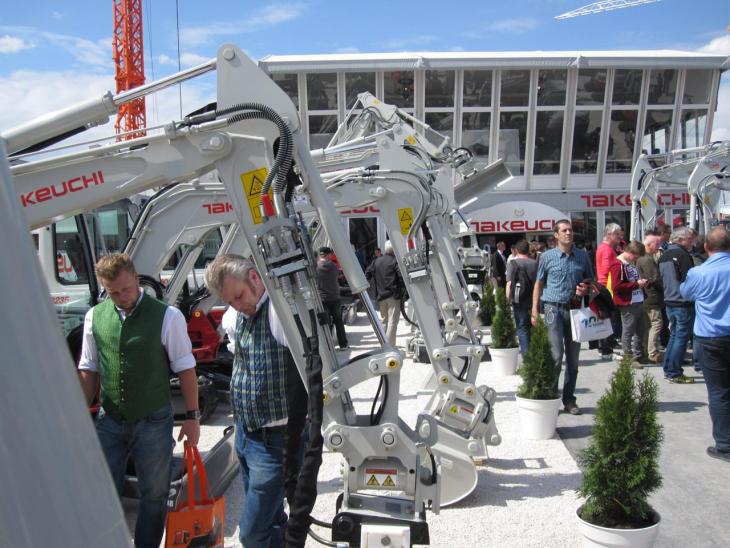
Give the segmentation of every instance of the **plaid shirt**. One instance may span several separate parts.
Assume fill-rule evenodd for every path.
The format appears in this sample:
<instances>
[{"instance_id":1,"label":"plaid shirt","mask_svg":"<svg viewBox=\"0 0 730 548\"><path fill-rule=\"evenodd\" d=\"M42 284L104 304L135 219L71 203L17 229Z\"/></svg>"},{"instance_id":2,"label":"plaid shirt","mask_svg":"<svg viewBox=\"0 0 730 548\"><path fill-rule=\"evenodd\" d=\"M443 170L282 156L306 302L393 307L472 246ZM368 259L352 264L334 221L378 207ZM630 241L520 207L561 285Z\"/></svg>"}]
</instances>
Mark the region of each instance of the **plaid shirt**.
<instances>
[{"instance_id":1,"label":"plaid shirt","mask_svg":"<svg viewBox=\"0 0 730 548\"><path fill-rule=\"evenodd\" d=\"M562 252L559 247L548 250L541 255L538 267L537 279L545 286L541 298L543 302L551 302L568 304L574 294L576 285L586 278L593 278L593 271L587 253L583 250L573 246L569 254Z\"/></svg>"},{"instance_id":2,"label":"plaid shirt","mask_svg":"<svg viewBox=\"0 0 730 548\"><path fill-rule=\"evenodd\" d=\"M288 368L291 358L289 349L277 342L271 331L269 320L270 310L265 302L252 317L247 317L240 312L237 317L236 330L237 343L235 348L233 369L230 387L230 397L235 419L241 421L250 432L271 423L283 420L287 417L287 380Z\"/></svg>"}]
</instances>

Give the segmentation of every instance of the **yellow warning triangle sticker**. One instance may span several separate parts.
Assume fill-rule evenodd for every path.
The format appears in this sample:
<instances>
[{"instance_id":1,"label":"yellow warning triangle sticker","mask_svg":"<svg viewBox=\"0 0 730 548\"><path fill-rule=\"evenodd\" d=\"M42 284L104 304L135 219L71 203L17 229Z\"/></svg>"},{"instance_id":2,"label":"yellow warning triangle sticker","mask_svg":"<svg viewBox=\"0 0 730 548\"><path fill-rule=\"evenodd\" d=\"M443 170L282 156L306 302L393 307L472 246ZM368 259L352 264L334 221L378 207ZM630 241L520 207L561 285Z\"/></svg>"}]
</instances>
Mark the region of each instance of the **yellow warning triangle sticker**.
<instances>
[{"instance_id":1,"label":"yellow warning triangle sticker","mask_svg":"<svg viewBox=\"0 0 730 548\"><path fill-rule=\"evenodd\" d=\"M367 485L370 486L377 486L381 485L379 484L375 475L371 475L370 479L367 481Z\"/></svg>"},{"instance_id":2,"label":"yellow warning triangle sticker","mask_svg":"<svg viewBox=\"0 0 730 548\"><path fill-rule=\"evenodd\" d=\"M413 219L410 213L410 208L404 208L400 217L400 221L404 221L404 222L408 221L412 221Z\"/></svg>"},{"instance_id":3,"label":"yellow warning triangle sticker","mask_svg":"<svg viewBox=\"0 0 730 548\"><path fill-rule=\"evenodd\" d=\"M382 484L382 486L392 487L396 485L395 484L391 478L388 474Z\"/></svg>"},{"instance_id":4,"label":"yellow warning triangle sticker","mask_svg":"<svg viewBox=\"0 0 730 548\"><path fill-rule=\"evenodd\" d=\"M249 195L252 196L260 194L262 190L263 184L263 183L259 178L254 175L252 180L251 187L249 191Z\"/></svg>"},{"instance_id":5,"label":"yellow warning triangle sticker","mask_svg":"<svg viewBox=\"0 0 730 548\"><path fill-rule=\"evenodd\" d=\"M450 412L455 414L458 413L458 407L456 405L452 405L450 408Z\"/></svg>"}]
</instances>

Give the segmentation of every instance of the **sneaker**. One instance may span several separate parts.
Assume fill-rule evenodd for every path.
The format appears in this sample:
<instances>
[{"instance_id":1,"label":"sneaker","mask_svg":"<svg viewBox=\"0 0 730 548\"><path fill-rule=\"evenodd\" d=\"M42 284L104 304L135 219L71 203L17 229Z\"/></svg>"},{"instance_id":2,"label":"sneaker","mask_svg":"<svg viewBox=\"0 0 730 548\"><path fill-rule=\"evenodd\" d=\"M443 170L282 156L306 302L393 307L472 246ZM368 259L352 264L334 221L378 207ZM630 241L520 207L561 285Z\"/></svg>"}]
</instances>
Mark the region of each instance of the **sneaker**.
<instances>
[{"instance_id":1,"label":"sneaker","mask_svg":"<svg viewBox=\"0 0 730 548\"><path fill-rule=\"evenodd\" d=\"M694 378L688 377L683 374L678 375L680 376L674 377L665 377L670 383L681 384L690 384L694 383Z\"/></svg>"},{"instance_id":2,"label":"sneaker","mask_svg":"<svg viewBox=\"0 0 730 548\"><path fill-rule=\"evenodd\" d=\"M720 451L715 447L709 446L706 451L709 456L717 459L727 461L725 462L730 462L730 451Z\"/></svg>"},{"instance_id":3,"label":"sneaker","mask_svg":"<svg viewBox=\"0 0 730 548\"><path fill-rule=\"evenodd\" d=\"M572 415L581 415L582 413L580 409L577 404L573 403L569 403L571 404L565 404L564 407L564 411Z\"/></svg>"},{"instance_id":4,"label":"sneaker","mask_svg":"<svg viewBox=\"0 0 730 548\"><path fill-rule=\"evenodd\" d=\"M702 372L702 368L698 366L694 366L694 371L700 373Z\"/></svg>"},{"instance_id":5,"label":"sneaker","mask_svg":"<svg viewBox=\"0 0 730 548\"><path fill-rule=\"evenodd\" d=\"M613 359L613 353L604 353L606 354L601 354L600 356L602 360L609 360Z\"/></svg>"},{"instance_id":6,"label":"sneaker","mask_svg":"<svg viewBox=\"0 0 730 548\"><path fill-rule=\"evenodd\" d=\"M655 356L651 356L649 359L650 362L656 364L662 364L663 362L663 356L661 355L653 355Z\"/></svg>"}]
</instances>

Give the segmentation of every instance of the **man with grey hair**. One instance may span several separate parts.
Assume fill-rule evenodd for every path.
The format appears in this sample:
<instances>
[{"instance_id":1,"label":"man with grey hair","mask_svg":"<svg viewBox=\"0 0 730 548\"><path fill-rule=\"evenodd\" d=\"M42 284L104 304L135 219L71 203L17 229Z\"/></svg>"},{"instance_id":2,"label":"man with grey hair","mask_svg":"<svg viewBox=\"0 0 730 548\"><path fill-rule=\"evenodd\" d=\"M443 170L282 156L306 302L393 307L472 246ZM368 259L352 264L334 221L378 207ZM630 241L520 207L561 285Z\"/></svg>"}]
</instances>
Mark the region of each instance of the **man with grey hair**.
<instances>
[{"instance_id":1,"label":"man with grey hair","mask_svg":"<svg viewBox=\"0 0 730 548\"><path fill-rule=\"evenodd\" d=\"M610 280L610 272L612 267L616 268L620 266L617 257L617 247L620 243L624 232L620 225L613 223L607 223L604 229L604 236L603 240L596 249L595 263L597 280L600 284L606 287L612 287L614 280ZM617 328L620 324L620 318L617 310L611 318L611 322L614 327L614 333L608 337L599 341L599 351L603 359L611 359L613 348L616 342L616 338L621 331Z\"/></svg>"},{"instance_id":2,"label":"man with grey hair","mask_svg":"<svg viewBox=\"0 0 730 548\"><path fill-rule=\"evenodd\" d=\"M678 227L672 231L670 243L659 259L658 268L663 290L663 294L670 331L670 335L664 356L663 365L665 378L671 383L690 384L694 382L693 378L684 375L682 367L694 318L694 303L682 295L680 291L680 284L685 281L688 272L694 265L690 252L694 243L694 233L689 227Z\"/></svg>"},{"instance_id":3,"label":"man with grey hair","mask_svg":"<svg viewBox=\"0 0 730 548\"><path fill-rule=\"evenodd\" d=\"M285 482L283 456L292 439L298 444L303 420L296 423L288 417L304 417L307 407L301 408L301 393L304 389L290 352L284 330L253 262L240 256L228 254L218 256L206 267L205 280L207 288L236 310L235 329L229 336L234 338L234 360L230 388L230 399L234 417L236 437L235 446L241 467L245 505L239 524L239 536L242 546L283 546L287 517L283 505Z\"/></svg>"},{"instance_id":4,"label":"man with grey hair","mask_svg":"<svg viewBox=\"0 0 730 548\"><path fill-rule=\"evenodd\" d=\"M392 244L388 239L384 247L385 253L376 259L373 266L373 279L375 290L375 296L379 306L381 318L384 318L386 334L390 344L395 347L397 328L400 316L400 306L404 287Z\"/></svg>"},{"instance_id":5,"label":"man with grey hair","mask_svg":"<svg viewBox=\"0 0 730 548\"><path fill-rule=\"evenodd\" d=\"M662 357L659 348L659 339L663 324L662 310L664 306L663 292L657 264L656 255L661 243L661 237L654 234L645 236L643 241L646 253L637 260L637 266L639 277L645 279L649 282L645 288L646 297L643 303L644 324L649 328L644 329L642 347L644 355L652 363L662 363Z\"/></svg>"}]
</instances>

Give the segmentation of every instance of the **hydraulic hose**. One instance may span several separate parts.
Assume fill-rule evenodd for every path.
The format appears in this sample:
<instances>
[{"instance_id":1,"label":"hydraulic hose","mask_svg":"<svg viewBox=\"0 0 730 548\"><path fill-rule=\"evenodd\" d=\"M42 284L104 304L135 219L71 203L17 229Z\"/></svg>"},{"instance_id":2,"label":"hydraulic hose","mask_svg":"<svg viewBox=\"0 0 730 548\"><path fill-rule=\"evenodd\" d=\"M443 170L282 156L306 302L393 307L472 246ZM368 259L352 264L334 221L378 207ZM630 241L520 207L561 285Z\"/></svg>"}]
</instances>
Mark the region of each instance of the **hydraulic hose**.
<instances>
[{"instance_id":1,"label":"hydraulic hose","mask_svg":"<svg viewBox=\"0 0 730 548\"><path fill-rule=\"evenodd\" d=\"M266 119L274 123L279 131L280 139L278 153L275 158L274 165L264 181L261 196L265 195L269 191L275 176L274 192L278 194L286 187L286 178L293 161L293 142L290 130L282 118L272 109L266 105L257 103L244 103L216 112L216 116L223 116L235 112L228 120L229 124L255 119Z\"/></svg>"},{"instance_id":2,"label":"hydraulic hose","mask_svg":"<svg viewBox=\"0 0 730 548\"><path fill-rule=\"evenodd\" d=\"M303 337L304 349L307 356L307 384L309 388L308 400L309 430L309 438L305 449L304 456L296 487L289 501L290 512L285 535L285 543L288 548L299 548L304 546L310 526L312 522L311 513L317 497L317 477L322 462L323 440L322 432L323 412L323 395L322 362L319 352L319 344L316 328L316 316L314 310L310 310L310 324L313 330L312 337ZM304 330L299 317L295 316L298 329L304 336Z\"/></svg>"}]
</instances>

